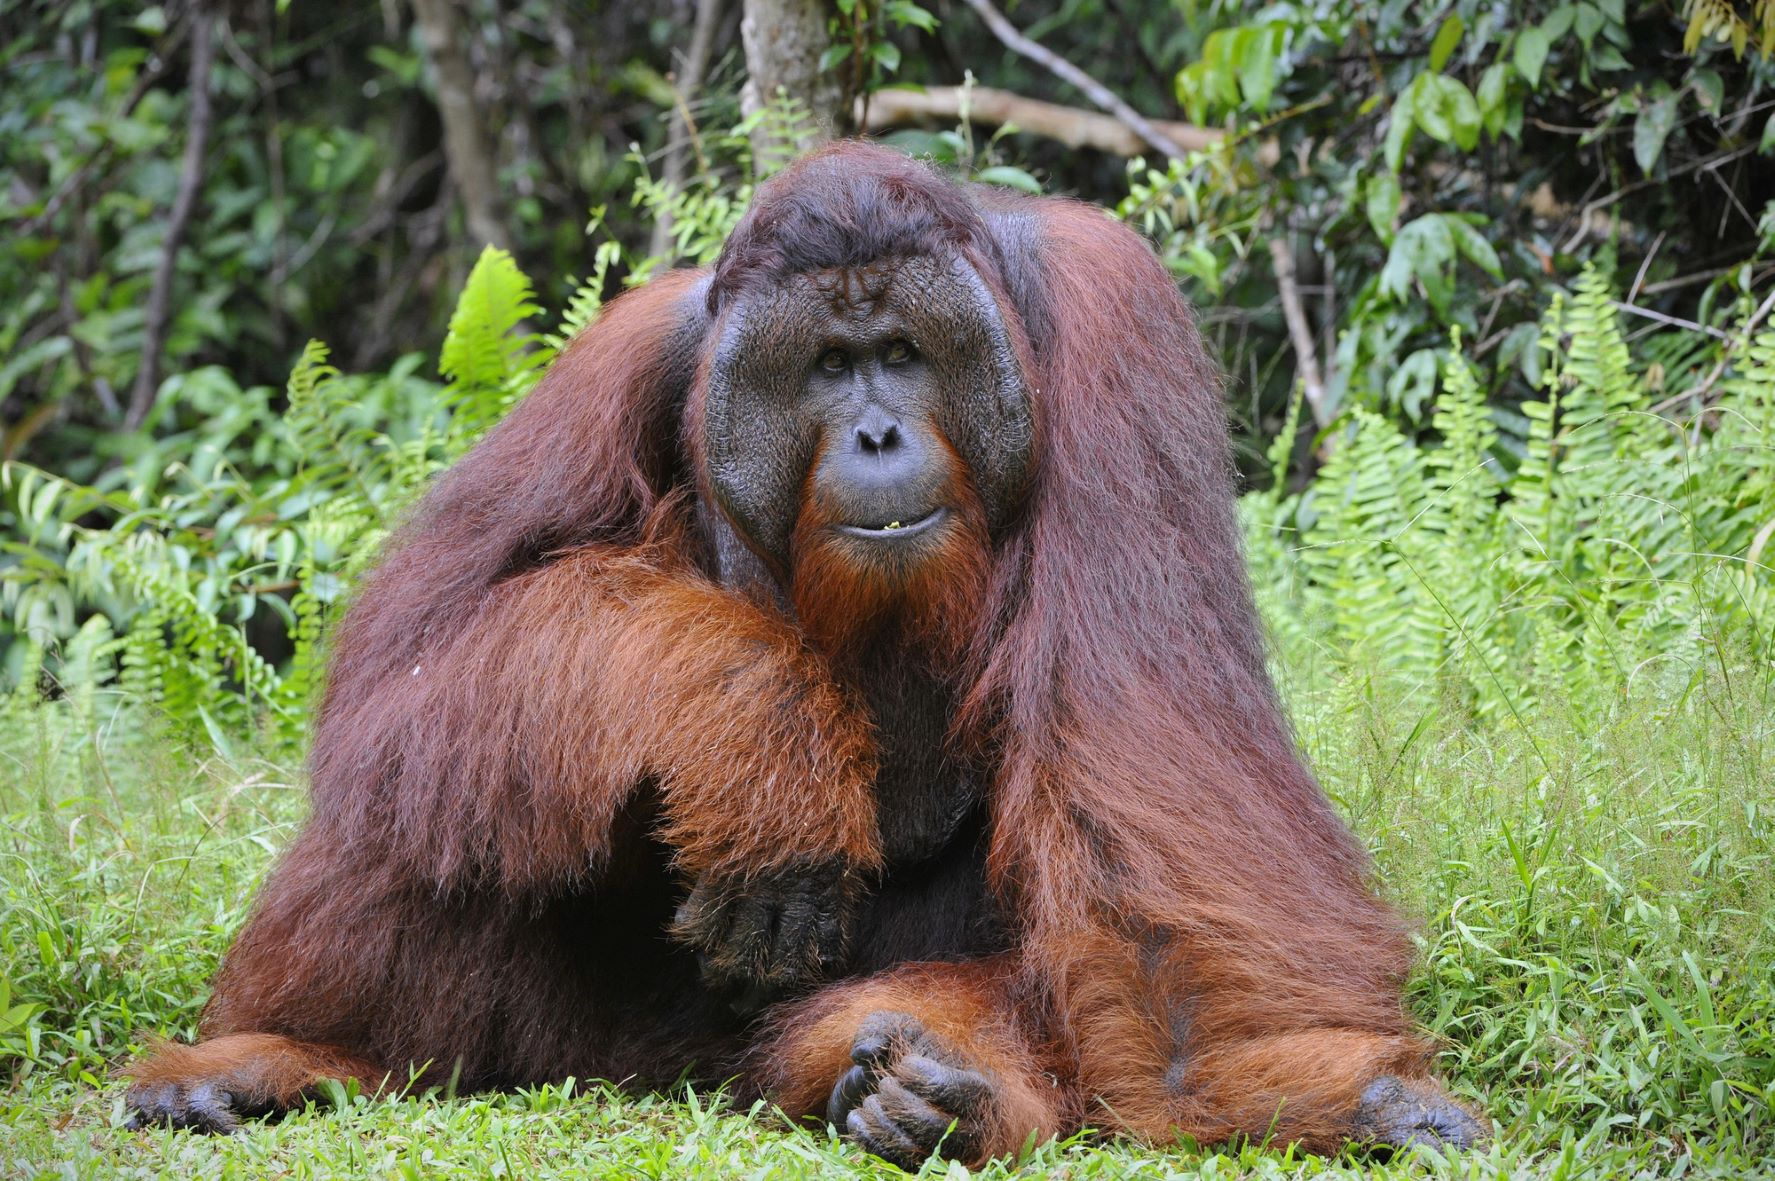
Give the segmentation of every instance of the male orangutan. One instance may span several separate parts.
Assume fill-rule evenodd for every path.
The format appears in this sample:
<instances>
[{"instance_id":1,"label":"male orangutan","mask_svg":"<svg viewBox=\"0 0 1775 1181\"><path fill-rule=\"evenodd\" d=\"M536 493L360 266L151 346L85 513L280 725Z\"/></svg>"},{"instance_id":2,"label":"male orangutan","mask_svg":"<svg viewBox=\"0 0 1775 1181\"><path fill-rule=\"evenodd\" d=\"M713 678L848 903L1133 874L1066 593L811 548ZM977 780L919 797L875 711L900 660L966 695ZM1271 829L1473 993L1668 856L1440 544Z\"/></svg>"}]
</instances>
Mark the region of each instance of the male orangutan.
<instances>
[{"instance_id":1,"label":"male orangutan","mask_svg":"<svg viewBox=\"0 0 1775 1181\"><path fill-rule=\"evenodd\" d=\"M321 1078L501 1088L578 1076L666 1086L683 1073L831 1121L868 1150L911 1167L934 1151L972 1163L1089 1125L1149 1140L1263 1138L1331 1151L1346 1141L1472 1143L1481 1126L1433 1082L1400 1003L1409 943L1367 884L1368 863L1301 761L1274 696L1242 564L1216 378L1170 277L1141 240L1090 206L957 185L894 152L852 142L813 155L765 186L713 269L670 272L615 301L503 424L441 481L397 538L338 629L312 756L312 814L223 963L195 1046L165 1045L133 1069L134 1118L215 1130L301 1103Z\"/></svg>"}]
</instances>

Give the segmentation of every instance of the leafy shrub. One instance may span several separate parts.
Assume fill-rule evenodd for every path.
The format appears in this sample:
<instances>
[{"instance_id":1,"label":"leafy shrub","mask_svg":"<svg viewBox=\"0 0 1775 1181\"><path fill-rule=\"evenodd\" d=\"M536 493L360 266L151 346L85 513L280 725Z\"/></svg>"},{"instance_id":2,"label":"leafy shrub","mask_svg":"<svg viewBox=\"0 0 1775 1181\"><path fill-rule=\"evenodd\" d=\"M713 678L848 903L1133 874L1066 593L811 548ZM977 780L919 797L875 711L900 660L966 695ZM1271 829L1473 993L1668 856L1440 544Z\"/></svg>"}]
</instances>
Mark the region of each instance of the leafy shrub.
<instances>
[{"instance_id":1,"label":"leafy shrub","mask_svg":"<svg viewBox=\"0 0 1775 1181\"><path fill-rule=\"evenodd\" d=\"M468 450L533 384L564 342L599 314L610 275L620 270L637 283L671 257L635 257L610 238L595 247L590 275L574 289L556 332L538 334L530 325L540 313L529 281L507 252L488 247L465 281L440 352L441 385L418 376L422 358L409 355L384 374L346 375L332 365L324 343L308 343L279 400L266 388L243 389L219 369L202 369L170 379L161 404L189 410L201 428L157 437L131 461L87 483L17 462L0 465L0 607L0 670L15 688L15 706L48 694L88 710L93 686L116 687L184 731L226 751L233 736L266 724L281 741L299 741L317 684L326 625L385 536L436 474ZM673 218L674 254L709 261L742 212L749 187L734 178L751 170L749 126L708 138L702 172L679 189L644 181L634 199L652 216ZM795 113L779 103L758 113L775 137L794 134Z\"/></svg>"},{"instance_id":2,"label":"leafy shrub","mask_svg":"<svg viewBox=\"0 0 1775 1181\"><path fill-rule=\"evenodd\" d=\"M1310 485L1289 495L1283 481L1244 500L1260 584L1291 588L1300 605L1276 604L1271 617L1322 616L1346 661L1404 672L1425 685L1454 683L1478 715L1529 710L1543 688L1601 703L1643 681L1698 676L1707 655L1735 651L1764 668L1775 611L1768 561L1775 494L1775 332L1736 334L1715 402L1684 420L1655 413L1646 369L1632 359L1606 282L1592 270L1546 311L1540 330L1542 397L1521 406L1531 426L1513 472L1501 462L1497 427L1467 361L1452 355L1430 413L1437 443L1421 445L1384 416L1353 408L1327 440L1328 458ZM20 527L0 583L15 639L7 654L13 684L33 693L40 678L78 700L80 687L113 682L218 743L255 720L268 719L290 738L300 735L327 619L404 508L533 384L555 347L520 328L537 314L529 283L506 254L489 249L468 280L442 350L443 387L417 378L411 361L380 377L347 377L328 364L324 345L311 344L288 382L286 412L276 414L266 391L235 391L217 374L189 384L236 399L243 409L188 445L190 460L120 471L110 484L84 485L15 464L3 479ZM584 286L570 307L571 327L596 315L599 292ZM1279 469L1291 450L1287 434L1273 451Z\"/></svg>"},{"instance_id":3,"label":"leafy shrub","mask_svg":"<svg viewBox=\"0 0 1775 1181\"><path fill-rule=\"evenodd\" d=\"M529 284L506 253L489 248L469 277L443 347L444 387L414 377L416 358L383 375L350 378L328 364L326 347L312 341L288 381L286 409L276 413L267 390L234 390L223 376L212 379L241 409L200 439L168 441L191 456L155 472L143 461L90 486L14 463L0 473L19 526L0 585L16 639L7 653L15 683L29 687L42 675L59 688L113 681L184 726L201 726L224 748L227 734L262 718L299 734L326 618L393 523L436 473L465 451L533 381L552 351L533 337L512 331L534 312ZM271 634L290 655L282 669L265 659L248 634Z\"/></svg>"},{"instance_id":4,"label":"leafy shrub","mask_svg":"<svg viewBox=\"0 0 1775 1181\"><path fill-rule=\"evenodd\" d=\"M1325 392L1313 426L1322 432L1352 406L1384 416L1408 433L1434 437L1430 403L1453 355L1450 332L1462 331L1469 374L1498 406L1544 399L1536 328L1550 284L1570 284L1594 266L1645 324L1673 317L1714 326L1748 315L1775 280L1775 209L1766 180L1775 131L1766 97L1775 79L1775 11L1766 6L1614 0L1540 0L1505 7L1482 0L1435 4L1218 4L1202 6L1206 35L1176 78L1178 98L1191 119L1223 127L1228 137L1214 148L1156 166L1136 161L1121 213L1154 236L1167 260L1207 307L1260 447L1283 418L1296 377L1267 243L1284 245L1301 275L1298 300L1315 330ZM1716 364L1719 339L1706 332L1666 343L1659 374L1673 392L1691 389ZM1501 445L1520 455L1532 423L1521 413L1498 416ZM1679 410L1692 415L1702 403L1691 396Z\"/></svg>"},{"instance_id":5,"label":"leafy shrub","mask_svg":"<svg viewBox=\"0 0 1775 1181\"><path fill-rule=\"evenodd\" d=\"M1469 364L1458 352L1447 361L1430 417L1438 442L1420 447L1395 423L1369 410L1353 409L1330 434L1326 463L1302 492L1253 494L1244 501L1261 586L1288 586L1292 601L1272 603L1271 617L1286 626L1303 612L1321 617L1349 664L1400 672L1425 689L1453 685L1480 715L1529 711L1541 691L1601 707L1641 682L1680 686L1736 660L1767 677L1775 622L1775 568L1767 561L1775 511L1775 330L1742 327L1731 342L1740 358L1705 411L1669 418L1655 407L1651 380L1630 354L1608 284L1593 270L1582 275L1570 299L1556 294L1540 325L1541 397L1520 406L1529 421L1525 454L1512 472L1499 461L1498 430Z\"/></svg>"}]
</instances>

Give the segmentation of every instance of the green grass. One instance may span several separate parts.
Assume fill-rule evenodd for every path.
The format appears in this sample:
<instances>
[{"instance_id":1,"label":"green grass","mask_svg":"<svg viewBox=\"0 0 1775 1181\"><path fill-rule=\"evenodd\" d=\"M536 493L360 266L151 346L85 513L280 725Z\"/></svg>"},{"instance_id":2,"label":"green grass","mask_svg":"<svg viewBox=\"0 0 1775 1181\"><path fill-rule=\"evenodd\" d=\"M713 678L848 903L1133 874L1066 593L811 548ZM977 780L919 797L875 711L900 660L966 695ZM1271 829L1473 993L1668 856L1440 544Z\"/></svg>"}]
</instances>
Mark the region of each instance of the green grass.
<instances>
[{"instance_id":1,"label":"green grass","mask_svg":"<svg viewBox=\"0 0 1775 1181\"><path fill-rule=\"evenodd\" d=\"M1301 735L1330 789L1376 855L1386 890L1419 920L1424 951L1407 1000L1443 1046L1440 1070L1497 1121L1494 1144L1446 1162L1425 1151L1382 1168L1355 1159L1304 1159L1252 1148L1224 1154L1130 1148L1081 1138L979 1174L1072 1177L1491 1176L1775 1175L1775 720L1769 672L1733 664L1569 714L1544 696L1532 717L1474 723L1462 703L1344 668L1330 651L1297 639L1281 662ZM811 1177L896 1175L824 1134L788 1128L768 1111L736 1112L709 1096L625 1097L586 1083L511 1096L389 1101L346 1096L228 1139L121 1130L121 1087L109 1074L146 1033L189 1035L209 976L270 860L302 812L301 786L292 760L188 753L103 693L82 703L0 708L0 975L12 995L0 1011L0 1176L384 1176Z\"/></svg>"}]
</instances>

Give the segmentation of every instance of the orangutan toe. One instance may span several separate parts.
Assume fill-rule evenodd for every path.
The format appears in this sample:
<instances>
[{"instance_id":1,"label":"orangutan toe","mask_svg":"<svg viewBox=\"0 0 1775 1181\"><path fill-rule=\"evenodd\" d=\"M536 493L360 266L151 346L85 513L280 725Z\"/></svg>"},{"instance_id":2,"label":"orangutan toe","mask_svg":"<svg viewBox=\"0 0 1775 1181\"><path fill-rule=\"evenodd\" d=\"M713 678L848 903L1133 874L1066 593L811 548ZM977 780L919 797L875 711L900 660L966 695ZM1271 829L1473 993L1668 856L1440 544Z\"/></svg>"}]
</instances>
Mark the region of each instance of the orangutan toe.
<instances>
[{"instance_id":1,"label":"orangutan toe","mask_svg":"<svg viewBox=\"0 0 1775 1181\"><path fill-rule=\"evenodd\" d=\"M1476 1117L1432 1080L1406 1079L1388 1075L1376 1079L1364 1090L1355 1118L1352 1139L1380 1146L1404 1148L1419 1144L1457 1148L1470 1148L1486 1139L1486 1129Z\"/></svg>"},{"instance_id":2,"label":"orangutan toe","mask_svg":"<svg viewBox=\"0 0 1775 1181\"><path fill-rule=\"evenodd\" d=\"M214 1082L185 1083L166 1081L133 1084L126 1093L125 1102L131 1113L124 1126L132 1130L153 1126L165 1126L215 1134L230 1134L238 1129L241 1112L236 1106L230 1093Z\"/></svg>"},{"instance_id":3,"label":"orangutan toe","mask_svg":"<svg viewBox=\"0 0 1775 1181\"><path fill-rule=\"evenodd\" d=\"M828 1107L828 1118L859 1146L911 1172L933 1155L973 1163L983 1156L985 1127L994 1095L994 1085L985 1074L970 1067L950 1046L931 1034L911 1015L885 1012L873 1014L862 1023L852 1047L853 1064L837 1079Z\"/></svg>"}]
</instances>

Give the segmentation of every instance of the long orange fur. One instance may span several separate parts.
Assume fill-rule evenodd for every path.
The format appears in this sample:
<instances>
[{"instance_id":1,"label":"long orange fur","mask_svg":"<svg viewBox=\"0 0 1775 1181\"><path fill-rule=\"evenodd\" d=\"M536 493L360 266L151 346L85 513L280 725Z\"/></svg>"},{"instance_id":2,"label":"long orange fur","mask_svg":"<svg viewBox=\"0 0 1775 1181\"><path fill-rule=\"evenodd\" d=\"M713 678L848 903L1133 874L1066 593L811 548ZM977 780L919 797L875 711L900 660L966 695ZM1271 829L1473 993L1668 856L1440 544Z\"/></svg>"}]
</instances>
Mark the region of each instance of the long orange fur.
<instances>
[{"instance_id":1,"label":"long orange fur","mask_svg":"<svg viewBox=\"0 0 1775 1181\"><path fill-rule=\"evenodd\" d=\"M993 197L981 207L1035 245L1015 268L951 186L894 154L847 144L776 181L716 272L671 272L618 299L501 426L439 485L369 580L339 631L312 757L313 814L228 956L203 1021L206 1044L169 1049L136 1070L138 1079L243 1077L288 1098L330 1069L363 1077L416 1064L492 1087L576 1073L666 1082L693 1061L716 1081L734 1071L795 1114L820 1112L862 1016L907 1011L972 1055L1001 1083L985 1155L1088 1124L1155 1141L1252 1135L1328 1151L1349 1136L1360 1089L1379 1074L1424 1078L1428 1060L1399 999L1410 953L1400 921L1370 890L1368 862L1304 765L1272 690L1239 547L1218 381L1172 280L1144 243L1095 209L1064 201ZM695 502L704 491L698 435L709 347L733 291L795 262L790 199L828 208L841 231L890 239L901 216L908 250L951 249L970 263L1002 311L1034 406L1036 469L1021 513L990 537L958 460L951 484L970 516L930 575L893 591L817 529L830 513L810 494L783 604L715 584ZM693 1034L684 999L655 998L596 949L555 946L603 930L561 900L592 906L632 876L614 834L636 825L665 839L683 873L757 874L812 858L842 858L865 875L881 869L872 788L876 735L842 676L847 650L894 612L931 652L960 697L950 739L983 766L990 819L989 879L1016 946L987 960L902 966L780 1006L764 1033ZM848 213L844 196L872 183L873 213Z\"/></svg>"}]
</instances>

